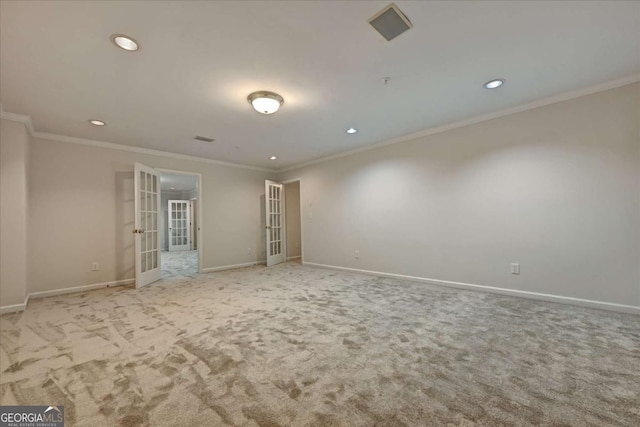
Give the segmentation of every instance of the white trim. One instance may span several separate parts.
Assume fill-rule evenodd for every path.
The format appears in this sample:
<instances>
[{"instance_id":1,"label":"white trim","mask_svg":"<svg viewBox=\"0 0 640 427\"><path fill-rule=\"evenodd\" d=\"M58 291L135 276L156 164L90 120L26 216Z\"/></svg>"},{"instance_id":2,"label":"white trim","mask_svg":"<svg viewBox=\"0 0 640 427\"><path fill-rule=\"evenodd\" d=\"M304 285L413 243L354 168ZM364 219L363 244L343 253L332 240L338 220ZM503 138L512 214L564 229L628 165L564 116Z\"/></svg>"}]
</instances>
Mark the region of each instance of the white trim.
<instances>
[{"instance_id":1,"label":"white trim","mask_svg":"<svg viewBox=\"0 0 640 427\"><path fill-rule=\"evenodd\" d=\"M0 103L0 119L3 119L13 121L20 122L24 124L29 134L34 134L34 129L33 124L30 116L6 112L2 109L2 105Z\"/></svg>"},{"instance_id":2,"label":"white trim","mask_svg":"<svg viewBox=\"0 0 640 427\"><path fill-rule=\"evenodd\" d=\"M288 180L279 182L282 184L288 184L293 183L299 181L301 181L301 178L300 177L291 179Z\"/></svg>"},{"instance_id":3,"label":"white trim","mask_svg":"<svg viewBox=\"0 0 640 427\"><path fill-rule=\"evenodd\" d=\"M271 169L234 163L199 157L139 147L94 140L60 135L36 131L30 133L32 137L50 140L60 142L70 143L109 149L125 151L171 158L232 167L267 172L275 172L275 170Z\"/></svg>"},{"instance_id":4,"label":"white trim","mask_svg":"<svg viewBox=\"0 0 640 427\"><path fill-rule=\"evenodd\" d=\"M100 283L67 288L45 291L29 293L26 297L24 303L0 307L0 314L23 311L26 310L28 303L30 299L47 297L88 291L102 288L106 288L131 284L135 283L135 279L124 279L122 280Z\"/></svg>"},{"instance_id":5,"label":"white trim","mask_svg":"<svg viewBox=\"0 0 640 427\"><path fill-rule=\"evenodd\" d=\"M135 283L135 278L126 279L108 282L87 285L67 288L45 291L30 293L30 298L41 298L68 294L88 291L97 289L113 287L127 285Z\"/></svg>"},{"instance_id":6,"label":"white trim","mask_svg":"<svg viewBox=\"0 0 640 427\"><path fill-rule=\"evenodd\" d=\"M25 310L28 304L29 299L31 294L27 294L23 303L0 307L0 315L2 314L11 313L15 313L20 312Z\"/></svg>"},{"instance_id":7,"label":"white trim","mask_svg":"<svg viewBox=\"0 0 640 427\"><path fill-rule=\"evenodd\" d=\"M303 265L342 271L413 281L435 285L479 291L552 302L600 309L604 310L620 312L640 315L640 306L634 306L570 297L517 290L474 284L442 280L373 271L329 265L307 262L303 262Z\"/></svg>"},{"instance_id":8,"label":"white trim","mask_svg":"<svg viewBox=\"0 0 640 427\"><path fill-rule=\"evenodd\" d=\"M59 142L70 143L89 146L152 155L199 162L253 170L267 172L276 172L276 170L272 169L234 163L175 153L152 149L87 139L54 134L45 132L36 131L34 127L30 116L5 112L0 106L0 118L24 123L31 137L45 139Z\"/></svg>"},{"instance_id":9,"label":"white trim","mask_svg":"<svg viewBox=\"0 0 640 427\"><path fill-rule=\"evenodd\" d=\"M286 167L276 170L280 173L289 171L316 164L399 143L406 142L427 136L455 129L502 117L549 105L616 88L635 83L640 82L640 72L623 78L552 96L521 105L494 112L471 117L463 120L431 128L351 150L345 151Z\"/></svg>"},{"instance_id":10,"label":"white trim","mask_svg":"<svg viewBox=\"0 0 640 427\"><path fill-rule=\"evenodd\" d=\"M226 166L266 172L275 172L276 170L272 169L210 159L194 156L175 153L152 149L87 139L54 134L35 130L31 117L27 115L17 114L4 111L0 103L0 118L24 123L31 137L36 138L46 139L59 142L71 143L109 149L139 153L172 158Z\"/></svg>"},{"instance_id":11,"label":"white trim","mask_svg":"<svg viewBox=\"0 0 640 427\"><path fill-rule=\"evenodd\" d=\"M5 112L0 104L0 118L24 123L32 137L111 149L200 162L259 171L280 173L374 149L423 137L521 112L564 101L640 82L640 72L626 77L555 95L525 104L473 117L452 123L434 127L352 150L345 151L278 169L265 168L174 153L151 149L67 136L35 131L30 116Z\"/></svg>"},{"instance_id":12,"label":"white trim","mask_svg":"<svg viewBox=\"0 0 640 427\"><path fill-rule=\"evenodd\" d=\"M288 257L287 256L286 261L290 261L298 259L301 259L301 256L296 256L292 257Z\"/></svg>"},{"instance_id":13,"label":"white trim","mask_svg":"<svg viewBox=\"0 0 640 427\"><path fill-rule=\"evenodd\" d=\"M262 265L266 264L266 260L260 260L262 261L257 261L245 263L230 265L216 267L204 268L202 269L202 273L207 273L220 271L233 269L242 268L258 265Z\"/></svg>"}]
</instances>

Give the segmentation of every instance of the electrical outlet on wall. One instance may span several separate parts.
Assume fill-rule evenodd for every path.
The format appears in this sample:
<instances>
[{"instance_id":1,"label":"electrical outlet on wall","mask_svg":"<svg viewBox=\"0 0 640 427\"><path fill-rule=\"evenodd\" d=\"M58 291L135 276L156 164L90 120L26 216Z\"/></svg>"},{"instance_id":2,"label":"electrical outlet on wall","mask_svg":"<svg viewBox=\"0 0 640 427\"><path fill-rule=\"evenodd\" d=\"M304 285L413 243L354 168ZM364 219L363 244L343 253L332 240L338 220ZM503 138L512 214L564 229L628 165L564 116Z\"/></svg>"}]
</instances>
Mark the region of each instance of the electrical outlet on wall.
<instances>
[{"instance_id":1,"label":"electrical outlet on wall","mask_svg":"<svg viewBox=\"0 0 640 427\"><path fill-rule=\"evenodd\" d=\"M248 248L247 253L249 256L252 252L251 248Z\"/></svg>"},{"instance_id":2,"label":"electrical outlet on wall","mask_svg":"<svg viewBox=\"0 0 640 427\"><path fill-rule=\"evenodd\" d=\"M520 264L518 263L511 263L511 274L518 275L520 274Z\"/></svg>"},{"instance_id":3,"label":"electrical outlet on wall","mask_svg":"<svg viewBox=\"0 0 640 427\"><path fill-rule=\"evenodd\" d=\"M354 257L355 259L359 259L360 255L359 250L355 250L354 253Z\"/></svg>"},{"instance_id":4,"label":"electrical outlet on wall","mask_svg":"<svg viewBox=\"0 0 640 427\"><path fill-rule=\"evenodd\" d=\"M99 269L99 263L97 262L92 262L91 266L91 270L94 271L98 271Z\"/></svg>"}]
</instances>

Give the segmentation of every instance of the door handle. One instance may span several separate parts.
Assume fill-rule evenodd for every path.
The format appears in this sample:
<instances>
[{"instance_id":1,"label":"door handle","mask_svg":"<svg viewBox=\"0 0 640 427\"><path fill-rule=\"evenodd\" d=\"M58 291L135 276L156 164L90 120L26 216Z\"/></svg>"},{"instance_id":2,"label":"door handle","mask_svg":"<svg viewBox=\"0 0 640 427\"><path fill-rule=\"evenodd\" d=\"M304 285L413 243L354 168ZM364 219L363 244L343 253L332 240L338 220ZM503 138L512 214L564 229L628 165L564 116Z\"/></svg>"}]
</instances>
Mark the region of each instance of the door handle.
<instances>
[{"instance_id":1,"label":"door handle","mask_svg":"<svg viewBox=\"0 0 640 427\"><path fill-rule=\"evenodd\" d=\"M145 230L139 229L136 229L132 230L132 233L137 234L141 234L145 232Z\"/></svg>"},{"instance_id":2,"label":"door handle","mask_svg":"<svg viewBox=\"0 0 640 427\"><path fill-rule=\"evenodd\" d=\"M264 228L268 229L271 229L271 226L267 226Z\"/></svg>"}]
</instances>

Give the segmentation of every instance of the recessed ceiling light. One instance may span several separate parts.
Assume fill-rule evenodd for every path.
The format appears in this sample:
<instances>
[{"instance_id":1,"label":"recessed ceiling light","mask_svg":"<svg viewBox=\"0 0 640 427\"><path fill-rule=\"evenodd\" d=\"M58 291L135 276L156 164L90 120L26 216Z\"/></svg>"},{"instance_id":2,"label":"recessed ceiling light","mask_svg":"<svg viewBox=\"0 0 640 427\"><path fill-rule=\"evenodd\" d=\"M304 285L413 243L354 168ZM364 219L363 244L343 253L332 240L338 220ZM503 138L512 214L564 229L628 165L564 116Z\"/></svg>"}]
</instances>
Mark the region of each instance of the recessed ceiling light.
<instances>
[{"instance_id":1,"label":"recessed ceiling light","mask_svg":"<svg viewBox=\"0 0 640 427\"><path fill-rule=\"evenodd\" d=\"M170 187L171 190L175 190L175 187Z\"/></svg>"},{"instance_id":2,"label":"recessed ceiling light","mask_svg":"<svg viewBox=\"0 0 640 427\"><path fill-rule=\"evenodd\" d=\"M132 52L139 50L139 44L132 38L128 36L121 34L115 34L111 36L112 42L117 46L124 50Z\"/></svg>"},{"instance_id":3,"label":"recessed ceiling light","mask_svg":"<svg viewBox=\"0 0 640 427\"><path fill-rule=\"evenodd\" d=\"M273 92L265 91L258 91L250 94L247 98L248 101L253 107L257 112L268 115L277 112L284 101L283 97Z\"/></svg>"},{"instance_id":4,"label":"recessed ceiling light","mask_svg":"<svg viewBox=\"0 0 640 427\"><path fill-rule=\"evenodd\" d=\"M504 84L505 83L505 79L494 79L487 82L482 86L487 89L494 89L498 88Z\"/></svg>"},{"instance_id":5,"label":"recessed ceiling light","mask_svg":"<svg viewBox=\"0 0 640 427\"><path fill-rule=\"evenodd\" d=\"M268 158L271 160L277 160L278 157L273 155Z\"/></svg>"},{"instance_id":6,"label":"recessed ceiling light","mask_svg":"<svg viewBox=\"0 0 640 427\"><path fill-rule=\"evenodd\" d=\"M352 127L350 127L350 128L346 130L346 133L350 134L354 134L358 132L358 130Z\"/></svg>"},{"instance_id":7,"label":"recessed ceiling light","mask_svg":"<svg viewBox=\"0 0 640 427\"><path fill-rule=\"evenodd\" d=\"M104 126L107 124L103 121L94 119L89 120L90 123L96 126Z\"/></svg>"}]
</instances>

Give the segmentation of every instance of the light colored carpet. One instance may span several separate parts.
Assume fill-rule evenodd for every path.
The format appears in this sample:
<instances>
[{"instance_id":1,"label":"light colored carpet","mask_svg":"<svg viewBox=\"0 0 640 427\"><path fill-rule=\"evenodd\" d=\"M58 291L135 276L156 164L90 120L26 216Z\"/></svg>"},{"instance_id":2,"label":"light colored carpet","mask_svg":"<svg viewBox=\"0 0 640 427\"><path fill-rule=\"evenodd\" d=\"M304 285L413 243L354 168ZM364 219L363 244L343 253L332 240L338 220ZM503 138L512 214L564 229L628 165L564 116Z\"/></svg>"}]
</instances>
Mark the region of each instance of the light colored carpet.
<instances>
[{"instance_id":1,"label":"light colored carpet","mask_svg":"<svg viewBox=\"0 0 640 427\"><path fill-rule=\"evenodd\" d=\"M198 251L161 251L161 278L173 278L194 277L198 272Z\"/></svg>"},{"instance_id":2,"label":"light colored carpet","mask_svg":"<svg viewBox=\"0 0 640 427\"><path fill-rule=\"evenodd\" d=\"M165 281L140 290L122 287L30 301L27 312L0 317L0 397L2 404L64 404L69 426L145 425L154 426L476 426L640 426L640 317L542 302L312 268L290 263L267 269L263 266Z\"/></svg>"}]
</instances>

